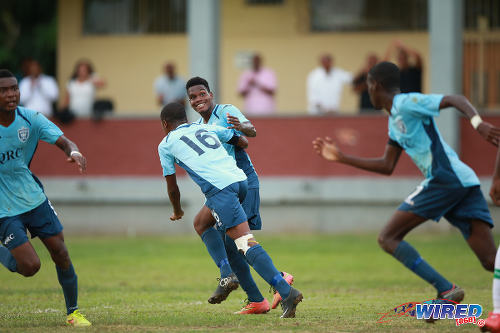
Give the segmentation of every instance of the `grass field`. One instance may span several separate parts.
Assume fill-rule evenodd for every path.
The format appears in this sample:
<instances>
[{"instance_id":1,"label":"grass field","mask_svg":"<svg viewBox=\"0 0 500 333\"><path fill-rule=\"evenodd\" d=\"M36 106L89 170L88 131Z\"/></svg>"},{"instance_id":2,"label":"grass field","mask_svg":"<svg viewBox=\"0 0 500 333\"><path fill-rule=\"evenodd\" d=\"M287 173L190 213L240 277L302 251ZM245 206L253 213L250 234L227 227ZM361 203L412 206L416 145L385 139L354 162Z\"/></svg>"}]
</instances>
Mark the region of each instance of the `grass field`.
<instances>
[{"instance_id":1,"label":"grass field","mask_svg":"<svg viewBox=\"0 0 500 333\"><path fill-rule=\"evenodd\" d=\"M273 331L328 332L478 332L477 327L467 324L457 328L452 320L443 320L431 325L411 317L397 318L386 324L376 323L381 313L388 312L397 305L411 301L423 301L435 296L435 290L416 277L395 260L378 248L375 235L305 235L259 236L261 243L269 252L278 268L293 273L296 278L295 286L304 293L305 300L299 305L296 319L280 319L280 310L276 309L265 315L241 316L231 314L243 305L244 294L239 288L221 305L209 305L206 300L215 288L218 273L200 241L192 236L123 238L88 237L84 238L68 237L67 242L79 279L79 303L81 310L94 325L90 328L77 330L98 332L147 331L193 331L242 332ZM56 332L74 330L64 326L64 302L53 265L38 239L34 243L42 261L42 268L35 277L25 278L0 269L0 332ZM446 234L416 234L408 238L426 259L450 279L466 289L465 303L477 303L483 306L483 319L491 308L491 274L483 270L476 258L458 233ZM255 277L264 295L269 298L268 287L261 278Z\"/></svg>"}]
</instances>

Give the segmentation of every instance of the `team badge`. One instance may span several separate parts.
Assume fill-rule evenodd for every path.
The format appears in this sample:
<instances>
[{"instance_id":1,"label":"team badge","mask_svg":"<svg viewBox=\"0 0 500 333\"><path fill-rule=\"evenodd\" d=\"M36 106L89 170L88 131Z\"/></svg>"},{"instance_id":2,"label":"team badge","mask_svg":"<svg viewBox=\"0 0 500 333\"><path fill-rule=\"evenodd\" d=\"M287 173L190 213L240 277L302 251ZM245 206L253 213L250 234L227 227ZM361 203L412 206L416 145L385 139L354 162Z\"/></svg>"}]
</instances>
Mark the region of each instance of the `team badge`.
<instances>
[{"instance_id":1,"label":"team badge","mask_svg":"<svg viewBox=\"0 0 500 333\"><path fill-rule=\"evenodd\" d=\"M395 125L396 127L401 133L406 134L407 130L404 122L401 116L397 116L395 119Z\"/></svg>"},{"instance_id":2,"label":"team badge","mask_svg":"<svg viewBox=\"0 0 500 333\"><path fill-rule=\"evenodd\" d=\"M18 130L18 137L20 141L24 143L25 142L28 140L29 136L29 129L23 126L23 127Z\"/></svg>"}]
</instances>

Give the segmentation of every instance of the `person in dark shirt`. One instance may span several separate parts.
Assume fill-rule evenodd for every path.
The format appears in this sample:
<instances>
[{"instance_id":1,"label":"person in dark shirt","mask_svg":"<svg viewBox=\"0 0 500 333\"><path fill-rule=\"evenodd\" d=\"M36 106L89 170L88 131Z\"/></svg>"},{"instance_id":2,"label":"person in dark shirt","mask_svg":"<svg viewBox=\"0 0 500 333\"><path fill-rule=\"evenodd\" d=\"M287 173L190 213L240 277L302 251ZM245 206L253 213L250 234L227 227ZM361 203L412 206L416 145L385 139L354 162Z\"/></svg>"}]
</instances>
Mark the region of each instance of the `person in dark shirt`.
<instances>
[{"instance_id":1,"label":"person in dark shirt","mask_svg":"<svg viewBox=\"0 0 500 333\"><path fill-rule=\"evenodd\" d=\"M395 55L397 60L398 66L400 69L400 87L402 93L415 92L422 92L422 58L419 52L406 46L400 40L396 40L388 46L384 61L390 61L390 58Z\"/></svg>"}]
</instances>

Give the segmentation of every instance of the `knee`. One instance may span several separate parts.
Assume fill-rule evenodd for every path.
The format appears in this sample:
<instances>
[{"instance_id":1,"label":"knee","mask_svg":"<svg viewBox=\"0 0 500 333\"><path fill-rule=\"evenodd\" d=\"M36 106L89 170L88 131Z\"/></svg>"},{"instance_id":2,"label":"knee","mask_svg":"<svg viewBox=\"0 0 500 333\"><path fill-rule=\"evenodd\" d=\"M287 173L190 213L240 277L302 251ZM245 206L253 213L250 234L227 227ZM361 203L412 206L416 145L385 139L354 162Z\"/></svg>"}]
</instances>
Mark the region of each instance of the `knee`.
<instances>
[{"instance_id":1,"label":"knee","mask_svg":"<svg viewBox=\"0 0 500 333\"><path fill-rule=\"evenodd\" d=\"M193 225L193 226L198 235L201 236L205 230L206 229L202 227L201 219L197 216L194 218Z\"/></svg>"},{"instance_id":2,"label":"knee","mask_svg":"<svg viewBox=\"0 0 500 333\"><path fill-rule=\"evenodd\" d=\"M58 249L53 251L51 254L51 256L54 262L59 263L65 263L69 262L69 254L67 248L64 246L63 246Z\"/></svg>"},{"instance_id":3,"label":"knee","mask_svg":"<svg viewBox=\"0 0 500 333\"><path fill-rule=\"evenodd\" d=\"M389 237L385 234L381 233L378 237L378 243L381 248L386 252L390 254L391 254L394 252L395 248L394 244L394 240Z\"/></svg>"},{"instance_id":4,"label":"knee","mask_svg":"<svg viewBox=\"0 0 500 333\"><path fill-rule=\"evenodd\" d=\"M234 241L239 252L245 255L250 248L258 244L253 235L253 234L249 233L249 234L244 235L234 240Z\"/></svg>"},{"instance_id":5,"label":"knee","mask_svg":"<svg viewBox=\"0 0 500 333\"><path fill-rule=\"evenodd\" d=\"M18 272L22 275L26 277L30 277L36 274L39 270L41 266L40 260L37 258L35 259L23 262L18 262L18 267L17 265Z\"/></svg>"},{"instance_id":6,"label":"knee","mask_svg":"<svg viewBox=\"0 0 500 333\"><path fill-rule=\"evenodd\" d=\"M494 272L495 267L495 255L492 255L480 260L482 265L485 270L492 272Z\"/></svg>"}]
</instances>

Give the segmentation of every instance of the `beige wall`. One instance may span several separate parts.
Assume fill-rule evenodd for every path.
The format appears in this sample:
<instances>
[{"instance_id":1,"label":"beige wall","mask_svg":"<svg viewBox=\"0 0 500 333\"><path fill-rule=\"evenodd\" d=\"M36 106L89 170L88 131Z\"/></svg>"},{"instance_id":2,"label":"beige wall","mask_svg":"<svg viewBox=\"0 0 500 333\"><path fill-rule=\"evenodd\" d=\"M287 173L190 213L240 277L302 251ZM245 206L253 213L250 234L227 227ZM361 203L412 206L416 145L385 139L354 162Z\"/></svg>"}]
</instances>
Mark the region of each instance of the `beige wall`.
<instances>
[{"instance_id":1,"label":"beige wall","mask_svg":"<svg viewBox=\"0 0 500 333\"><path fill-rule=\"evenodd\" d=\"M279 113L303 113L306 108L305 79L310 70L317 66L319 55L327 51L334 55L336 65L354 73L361 67L367 54L374 51L382 57L389 43L396 38L421 52L424 59L424 64L428 64L428 33L309 33L307 0L285 0L283 5L273 6L247 6L244 0L221 0L221 91L216 92L218 101L242 106L242 101L236 92L237 81L242 70L236 66L236 57L243 52L258 52L263 55L265 65L275 70L279 83L277 102ZM166 60L174 60L178 65L178 72L186 78L189 74L187 35L140 35L103 37L83 36L81 32L83 0L59 0L58 80L64 85L77 59L84 57L91 59L98 73L107 80L108 86L99 94L115 99L118 114L156 114L158 108L155 104L152 83ZM341 109L347 113L357 110L357 97L348 86L344 93ZM424 91L428 86L427 65L424 72Z\"/></svg>"}]
</instances>

